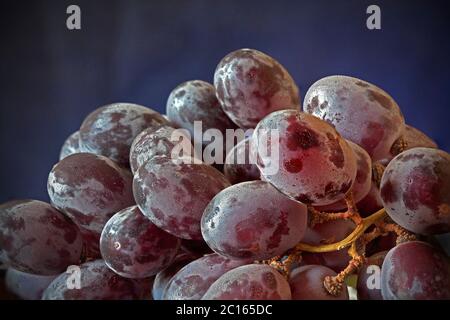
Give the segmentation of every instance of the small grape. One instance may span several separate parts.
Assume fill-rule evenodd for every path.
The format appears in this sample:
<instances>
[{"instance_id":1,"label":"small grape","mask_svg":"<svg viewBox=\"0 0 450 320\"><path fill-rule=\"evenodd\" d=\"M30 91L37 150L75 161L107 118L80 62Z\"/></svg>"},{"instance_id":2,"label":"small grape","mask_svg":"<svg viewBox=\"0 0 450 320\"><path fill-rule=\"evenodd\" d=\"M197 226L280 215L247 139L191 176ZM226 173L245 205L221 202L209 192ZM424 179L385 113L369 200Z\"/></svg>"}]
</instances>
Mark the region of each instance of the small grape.
<instances>
[{"instance_id":1,"label":"small grape","mask_svg":"<svg viewBox=\"0 0 450 320\"><path fill-rule=\"evenodd\" d=\"M450 300L450 266L447 258L444 254L425 242L415 241L403 243L390 250L386 256L383 263L381 273L381 290L383 298L387 300Z\"/></svg>"},{"instance_id":2,"label":"small grape","mask_svg":"<svg viewBox=\"0 0 450 320\"><path fill-rule=\"evenodd\" d=\"M216 69L214 76L214 85L216 89L216 95L228 117L241 128L254 128L260 120L273 111L284 109L299 109L299 94L298 89L294 81L287 71L273 58L259 51L251 49L240 49L229 54L221 60Z\"/></svg>"},{"instance_id":3,"label":"small grape","mask_svg":"<svg viewBox=\"0 0 450 320\"><path fill-rule=\"evenodd\" d=\"M358 273L357 286L358 300L383 300L381 293L381 289L378 285L380 284L379 273L381 269L383 262L388 251L383 251L375 254L367 259L366 263L361 267Z\"/></svg>"},{"instance_id":4,"label":"small grape","mask_svg":"<svg viewBox=\"0 0 450 320\"><path fill-rule=\"evenodd\" d=\"M80 131L80 148L82 152L88 152L107 157L124 166L128 166L129 162L129 154L131 145L135 137L142 131L148 128L152 128L156 129L160 126L169 123L160 114L153 110L139 105L128 103L115 103L98 108L86 117L81 126Z\"/></svg>"},{"instance_id":5,"label":"small grape","mask_svg":"<svg viewBox=\"0 0 450 320\"><path fill-rule=\"evenodd\" d=\"M291 300L291 291L288 282L279 272L267 265L261 264L249 264L233 269L223 275L211 285L201 300Z\"/></svg>"},{"instance_id":6,"label":"small grape","mask_svg":"<svg viewBox=\"0 0 450 320\"><path fill-rule=\"evenodd\" d=\"M6 287L9 291L14 294L21 299L26 300L40 300L43 292L49 285L58 275L45 276L26 273L10 268L6 271L5 280Z\"/></svg>"},{"instance_id":7,"label":"small grape","mask_svg":"<svg viewBox=\"0 0 450 320\"><path fill-rule=\"evenodd\" d=\"M11 201L0 205L0 247L4 252L9 265L22 272L44 275L55 275L65 270L69 265L79 263L81 256L83 243L79 230L75 224L47 203L35 200Z\"/></svg>"},{"instance_id":8,"label":"small grape","mask_svg":"<svg viewBox=\"0 0 450 320\"><path fill-rule=\"evenodd\" d=\"M260 180L260 172L256 164L255 157L250 153L252 148L250 142L252 138L247 138L238 143L235 147L231 149L227 156L225 160L224 169L224 174L232 184L236 184L241 182L257 180Z\"/></svg>"},{"instance_id":9,"label":"small grape","mask_svg":"<svg viewBox=\"0 0 450 320\"><path fill-rule=\"evenodd\" d=\"M307 217L307 208L303 204L288 198L268 183L261 181L251 181L234 185L222 191L213 198L204 211L201 223L203 237L209 246L216 252L230 258L252 259L259 260L268 259L276 255L280 255L297 244L302 238L306 229Z\"/></svg>"},{"instance_id":10,"label":"small grape","mask_svg":"<svg viewBox=\"0 0 450 320\"><path fill-rule=\"evenodd\" d=\"M324 280L326 276L337 276L336 272L324 266L318 265L307 265L294 269L291 273L289 280L289 284L292 292L292 300L348 300L348 293L345 289L340 292L338 296L333 296L327 292L324 286Z\"/></svg>"},{"instance_id":11,"label":"small grape","mask_svg":"<svg viewBox=\"0 0 450 320\"><path fill-rule=\"evenodd\" d=\"M367 195L356 204L359 212L362 217L366 217L379 210L383 208L383 205L381 197L380 190L377 186L376 183L372 181L370 189Z\"/></svg>"},{"instance_id":12,"label":"small grape","mask_svg":"<svg viewBox=\"0 0 450 320\"><path fill-rule=\"evenodd\" d=\"M354 153L349 145L341 137L331 125L311 115L293 110L284 110L272 113L263 119L256 128L253 138L256 145L257 165L265 179L286 195L306 204L311 204L316 206L327 205L343 199L346 193L351 187L356 176L357 166ZM269 143L270 153L268 149L267 143ZM279 135L278 140L275 133Z\"/></svg>"},{"instance_id":13,"label":"small grape","mask_svg":"<svg viewBox=\"0 0 450 320\"><path fill-rule=\"evenodd\" d=\"M66 157L54 166L49 175L48 182L48 191L52 204L57 208L69 216L81 228L100 234L105 224L113 214L121 210L134 204L132 189L132 177L129 172L119 167L116 163L105 157L87 153L78 153Z\"/></svg>"},{"instance_id":14,"label":"small grape","mask_svg":"<svg viewBox=\"0 0 450 320\"><path fill-rule=\"evenodd\" d=\"M230 185L222 173L210 166L203 163L196 164L185 161L176 162L167 157L159 156L151 159L138 169L134 177L133 188L136 202L141 210L155 225L179 238L198 240L202 239L200 228L200 220L204 210L211 199L220 191Z\"/></svg>"},{"instance_id":15,"label":"small grape","mask_svg":"<svg viewBox=\"0 0 450 320\"><path fill-rule=\"evenodd\" d=\"M305 96L304 103L304 111L320 118L332 124L343 137L363 147L374 160L382 160L390 153L390 149L393 144L402 134L404 127L404 118L396 102L384 91L371 83L355 78L344 76L330 76L319 80L311 86Z\"/></svg>"},{"instance_id":16,"label":"small grape","mask_svg":"<svg viewBox=\"0 0 450 320\"><path fill-rule=\"evenodd\" d=\"M406 229L415 233L424 234L434 234L450 232L450 155L442 150L427 148L414 148L400 154L392 160L386 168L381 181L381 197L385 208L390 217L397 223Z\"/></svg>"},{"instance_id":17,"label":"small grape","mask_svg":"<svg viewBox=\"0 0 450 320\"><path fill-rule=\"evenodd\" d=\"M80 151L79 144L79 131L76 131L67 138L64 143L61 149L59 157L59 161L66 157L72 154L81 152Z\"/></svg>"},{"instance_id":18,"label":"small grape","mask_svg":"<svg viewBox=\"0 0 450 320\"><path fill-rule=\"evenodd\" d=\"M100 247L102 256L106 263L111 269L122 277L131 278L146 278L155 275L162 270L171 264L179 248L180 240L155 226L152 222L143 215L137 206L133 206L118 212L107 222L103 230L100 240Z\"/></svg>"}]
</instances>

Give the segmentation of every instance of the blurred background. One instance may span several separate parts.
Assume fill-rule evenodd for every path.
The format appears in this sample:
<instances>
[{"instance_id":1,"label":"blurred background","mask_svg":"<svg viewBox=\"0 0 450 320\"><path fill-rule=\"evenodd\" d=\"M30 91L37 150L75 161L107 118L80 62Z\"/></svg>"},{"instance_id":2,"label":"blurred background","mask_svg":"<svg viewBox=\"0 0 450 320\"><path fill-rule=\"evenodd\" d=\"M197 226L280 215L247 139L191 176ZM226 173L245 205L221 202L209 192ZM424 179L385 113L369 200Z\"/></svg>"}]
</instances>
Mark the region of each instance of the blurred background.
<instances>
[{"instance_id":1,"label":"blurred background","mask_svg":"<svg viewBox=\"0 0 450 320\"><path fill-rule=\"evenodd\" d=\"M274 57L286 67L299 85L302 96L313 82L326 75L341 74L355 76L380 86L394 97L402 109L408 123L420 129L436 140L442 149L450 151L450 26L450 7L447 1L383 1L347 0L275 1L205 1L198 0L182 1L128 1L122 0L22 1L2 1L0 8L0 71L0 202L14 198L31 198L48 200L46 185L48 172L57 161L60 148L67 136L78 129L85 116L99 106L118 101L139 103L164 113L169 92L181 82L193 79L212 81L214 69L221 58L231 51L245 47L258 49ZM374 3L381 7L382 29L373 31L366 29L366 7ZM70 32L66 27L66 8L71 4L80 5L82 30Z\"/></svg>"}]
</instances>

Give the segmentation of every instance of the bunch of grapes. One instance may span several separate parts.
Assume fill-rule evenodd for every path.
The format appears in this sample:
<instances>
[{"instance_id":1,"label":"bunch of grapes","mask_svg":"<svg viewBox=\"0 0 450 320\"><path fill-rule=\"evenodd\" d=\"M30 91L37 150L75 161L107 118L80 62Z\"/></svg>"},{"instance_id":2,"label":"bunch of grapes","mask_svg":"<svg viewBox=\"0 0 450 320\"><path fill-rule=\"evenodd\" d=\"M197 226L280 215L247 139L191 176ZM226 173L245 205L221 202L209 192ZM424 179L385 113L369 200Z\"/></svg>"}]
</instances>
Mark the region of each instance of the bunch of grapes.
<instances>
[{"instance_id":1,"label":"bunch of grapes","mask_svg":"<svg viewBox=\"0 0 450 320\"><path fill-rule=\"evenodd\" d=\"M59 160L50 171L47 184L50 203L27 199L10 201L0 206L0 264L6 271L2 281L10 293L22 299L163 299L192 300L227 299L342 300L357 299L450 299L450 260L435 236L450 232L450 155L422 132L406 124L399 106L389 94L369 82L346 76L332 76L319 80L310 87L301 106L298 88L286 69L273 58L257 50L241 49L228 54L217 66L213 84L198 80L183 82L168 96L166 116L146 107L128 103L109 104L93 111L63 144ZM216 155L224 155L224 162L210 165L202 160L202 154L211 148L201 134L208 131L224 135L239 129L255 129L229 148L220 148ZM197 134L195 121L201 121L203 131ZM230 141L213 141L223 147Z\"/></svg>"}]
</instances>

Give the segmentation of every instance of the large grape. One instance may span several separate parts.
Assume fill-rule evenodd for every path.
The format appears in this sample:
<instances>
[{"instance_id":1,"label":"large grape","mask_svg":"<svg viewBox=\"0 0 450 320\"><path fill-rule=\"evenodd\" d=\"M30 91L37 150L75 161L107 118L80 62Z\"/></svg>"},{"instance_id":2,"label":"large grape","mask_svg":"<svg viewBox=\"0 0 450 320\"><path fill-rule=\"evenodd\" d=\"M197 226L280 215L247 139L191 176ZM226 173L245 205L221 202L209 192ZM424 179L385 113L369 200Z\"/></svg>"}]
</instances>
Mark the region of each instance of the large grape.
<instances>
[{"instance_id":1,"label":"large grape","mask_svg":"<svg viewBox=\"0 0 450 320\"><path fill-rule=\"evenodd\" d=\"M442 150L427 148L414 148L400 154L392 160L386 168L381 181L381 198L388 214L396 223L413 232L421 234L433 234L450 232L450 155Z\"/></svg>"},{"instance_id":2,"label":"large grape","mask_svg":"<svg viewBox=\"0 0 450 320\"><path fill-rule=\"evenodd\" d=\"M79 263L81 256L83 244L79 230L76 225L61 213L48 204L37 200L22 200L8 202L0 206L0 247L5 253L10 266L22 272L44 275L53 275L62 272L70 265Z\"/></svg>"},{"instance_id":3,"label":"large grape","mask_svg":"<svg viewBox=\"0 0 450 320\"><path fill-rule=\"evenodd\" d=\"M241 49L230 53L221 60L216 69L214 76L214 85L216 89L216 95L221 104L223 109L233 122L243 128L254 128L260 120L273 111L284 109L299 109L299 94L298 89L294 81L287 71L273 58L259 51L251 49Z\"/></svg>"},{"instance_id":4,"label":"large grape","mask_svg":"<svg viewBox=\"0 0 450 320\"><path fill-rule=\"evenodd\" d=\"M58 275L45 276L26 273L16 270L12 268L9 268L6 273L5 278L5 283L7 288L9 292L13 293L21 299L26 300L40 300L43 292L49 285Z\"/></svg>"},{"instance_id":5,"label":"large grape","mask_svg":"<svg viewBox=\"0 0 450 320\"><path fill-rule=\"evenodd\" d=\"M450 299L450 266L447 257L441 252L424 242L416 241L401 244L390 250L386 256L383 263L381 273L381 290L383 298L387 300L435 300Z\"/></svg>"},{"instance_id":6,"label":"large grape","mask_svg":"<svg viewBox=\"0 0 450 320\"><path fill-rule=\"evenodd\" d=\"M202 300L291 300L291 292L287 280L277 271L268 265L260 264L251 264L236 268L226 273L213 283L202 298Z\"/></svg>"},{"instance_id":7,"label":"large grape","mask_svg":"<svg viewBox=\"0 0 450 320\"><path fill-rule=\"evenodd\" d=\"M119 275L129 278L146 278L154 275L171 264L179 248L180 240L172 235L158 228L147 218L143 215L137 206L133 206L125 209L114 215L106 224L103 230L100 241L100 247L102 256L108 266Z\"/></svg>"},{"instance_id":8,"label":"large grape","mask_svg":"<svg viewBox=\"0 0 450 320\"><path fill-rule=\"evenodd\" d=\"M80 151L79 144L79 131L76 131L67 138L64 143L61 149L59 157L59 161L66 157L72 154L81 152Z\"/></svg>"},{"instance_id":9,"label":"large grape","mask_svg":"<svg viewBox=\"0 0 450 320\"><path fill-rule=\"evenodd\" d=\"M135 282L131 279L121 277L108 268L103 260L95 260L83 264L79 266L79 270L73 269L71 272L63 273L56 278L43 293L42 300L128 300L139 299L141 294L141 290L137 288ZM80 281L77 283L78 276ZM76 287L79 283L80 287Z\"/></svg>"},{"instance_id":10,"label":"large grape","mask_svg":"<svg viewBox=\"0 0 450 320\"><path fill-rule=\"evenodd\" d=\"M366 263L362 266L358 272L357 287L357 294L359 300L382 300L381 290L380 283L380 274L379 272L381 268L386 255L389 252L383 251L375 254L367 259Z\"/></svg>"},{"instance_id":11,"label":"large grape","mask_svg":"<svg viewBox=\"0 0 450 320\"><path fill-rule=\"evenodd\" d=\"M204 210L211 199L220 191L230 185L222 173L210 166L203 163L189 163L190 160L176 162L166 156L158 156L151 159L147 162L135 173L133 185L133 189L136 201L142 212L156 225L166 231L180 238L188 239L201 240L200 220Z\"/></svg>"},{"instance_id":12,"label":"large grape","mask_svg":"<svg viewBox=\"0 0 450 320\"><path fill-rule=\"evenodd\" d=\"M209 203L204 212L201 223L203 237L209 246L217 253L232 258L267 259L282 254L300 241L305 233L307 218L307 209L303 204L288 198L268 183L263 181L251 181L234 185L222 191Z\"/></svg>"},{"instance_id":13,"label":"large grape","mask_svg":"<svg viewBox=\"0 0 450 320\"><path fill-rule=\"evenodd\" d=\"M225 137L226 129L235 129L236 125L232 122L224 112L217 98L214 86L204 81L198 80L193 80L182 83L173 90L169 96L167 103L166 110L168 117L172 123L181 128L187 129L193 139L196 138L197 142L205 144L201 136L207 129L214 129L219 130ZM202 131L194 134L194 121L201 121Z\"/></svg>"},{"instance_id":14,"label":"large grape","mask_svg":"<svg viewBox=\"0 0 450 320\"><path fill-rule=\"evenodd\" d=\"M224 174L232 184L236 184L242 182L247 181L260 180L260 172L256 164L255 158L253 153L251 153L252 149L251 144L251 138L246 138L240 142L233 148L231 149L226 157L224 167Z\"/></svg>"},{"instance_id":15,"label":"large grape","mask_svg":"<svg viewBox=\"0 0 450 320\"><path fill-rule=\"evenodd\" d=\"M178 130L168 126L162 126L155 130L154 128L150 128L143 131L136 137L131 146L130 153L130 164L131 170L134 174L139 168L143 164L153 157L159 155L163 155L168 157L172 157L172 152L175 146L182 145L183 154L176 154L176 156L194 156L194 149L188 137L179 129L176 133L176 137L181 136L179 140L173 140L174 131Z\"/></svg>"},{"instance_id":16,"label":"large grape","mask_svg":"<svg viewBox=\"0 0 450 320\"><path fill-rule=\"evenodd\" d=\"M154 110L139 105L128 103L115 103L98 108L86 117L81 126L80 131L80 149L84 152L89 152L107 157L124 166L129 165L129 155L130 147L135 137L144 129L151 128L155 129L164 124L168 124L167 120Z\"/></svg>"},{"instance_id":17,"label":"large grape","mask_svg":"<svg viewBox=\"0 0 450 320\"><path fill-rule=\"evenodd\" d=\"M295 269L291 272L289 280L292 296L292 300L349 300L347 290L343 290L336 296L329 294L324 287L324 280L326 276L337 276L336 272L324 266L318 265L306 265Z\"/></svg>"},{"instance_id":18,"label":"large grape","mask_svg":"<svg viewBox=\"0 0 450 320\"><path fill-rule=\"evenodd\" d=\"M390 154L390 149L392 145L402 134L404 127L404 118L396 102L385 91L370 83L359 79L346 76L330 76L319 80L311 86L305 96L304 103L304 111L314 115L334 125L336 129L344 138L354 142L364 148L374 160L381 160Z\"/></svg>"},{"instance_id":19,"label":"large grape","mask_svg":"<svg viewBox=\"0 0 450 320\"><path fill-rule=\"evenodd\" d=\"M215 254L206 255L190 263L177 272L168 284L165 295L168 300L198 300L202 298L213 282L214 282L225 273L235 268L247 264L242 260L232 260L214 253Z\"/></svg>"},{"instance_id":20,"label":"large grape","mask_svg":"<svg viewBox=\"0 0 450 320\"><path fill-rule=\"evenodd\" d=\"M344 198L346 192L351 188L356 176L357 166L354 153L349 145L341 137L331 125L311 115L293 110L285 110L272 113L263 119L258 125L254 133L253 139L256 144L257 165L265 179L286 195L306 204L319 205L325 205L333 203Z\"/></svg>"},{"instance_id":21,"label":"large grape","mask_svg":"<svg viewBox=\"0 0 450 320\"><path fill-rule=\"evenodd\" d=\"M113 214L121 210L134 204L132 189L132 177L129 172L119 167L116 163L105 157L87 153L76 153L65 158L55 165L51 171L48 178L48 191L52 204L57 208L65 213L75 221L80 227L96 233L100 234L105 224Z\"/></svg>"}]
</instances>

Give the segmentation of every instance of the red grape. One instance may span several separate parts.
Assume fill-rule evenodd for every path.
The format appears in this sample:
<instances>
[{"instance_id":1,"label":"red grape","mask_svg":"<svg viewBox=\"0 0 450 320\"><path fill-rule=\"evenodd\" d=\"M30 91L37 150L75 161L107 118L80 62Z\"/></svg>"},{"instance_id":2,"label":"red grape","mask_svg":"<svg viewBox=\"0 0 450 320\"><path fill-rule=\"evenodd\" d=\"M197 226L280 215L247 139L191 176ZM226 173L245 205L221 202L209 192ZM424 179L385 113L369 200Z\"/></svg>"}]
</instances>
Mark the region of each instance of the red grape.
<instances>
[{"instance_id":1,"label":"red grape","mask_svg":"<svg viewBox=\"0 0 450 320\"><path fill-rule=\"evenodd\" d=\"M12 268L9 268L6 273L5 277L5 281L7 289L21 299L26 300L41 300L42 293L57 276L57 275L48 276L38 275L26 273L16 270Z\"/></svg>"},{"instance_id":2,"label":"red grape","mask_svg":"<svg viewBox=\"0 0 450 320\"><path fill-rule=\"evenodd\" d=\"M380 284L379 271L381 268L386 255L389 252L383 251L375 254L367 259L366 263L361 267L358 273L357 286L358 300L383 300L381 293L381 287L378 287L378 284Z\"/></svg>"},{"instance_id":3,"label":"red grape","mask_svg":"<svg viewBox=\"0 0 450 320\"><path fill-rule=\"evenodd\" d=\"M224 169L224 174L232 184L236 184L242 182L247 181L260 180L260 173L258 168L255 163L255 157L251 153L252 149L251 144L251 138L247 138L238 143L235 147L230 150L225 160Z\"/></svg>"},{"instance_id":4,"label":"red grape","mask_svg":"<svg viewBox=\"0 0 450 320\"><path fill-rule=\"evenodd\" d=\"M383 206L383 205L380 193L380 189L377 187L376 183L372 181L370 189L367 195L361 200L357 203L357 207L361 216L366 217L374 213L384 207Z\"/></svg>"},{"instance_id":5,"label":"red grape","mask_svg":"<svg viewBox=\"0 0 450 320\"><path fill-rule=\"evenodd\" d=\"M79 146L79 131L76 131L67 138L64 143L61 149L59 157L59 161L66 157L72 154L81 152L80 151Z\"/></svg>"}]
</instances>

